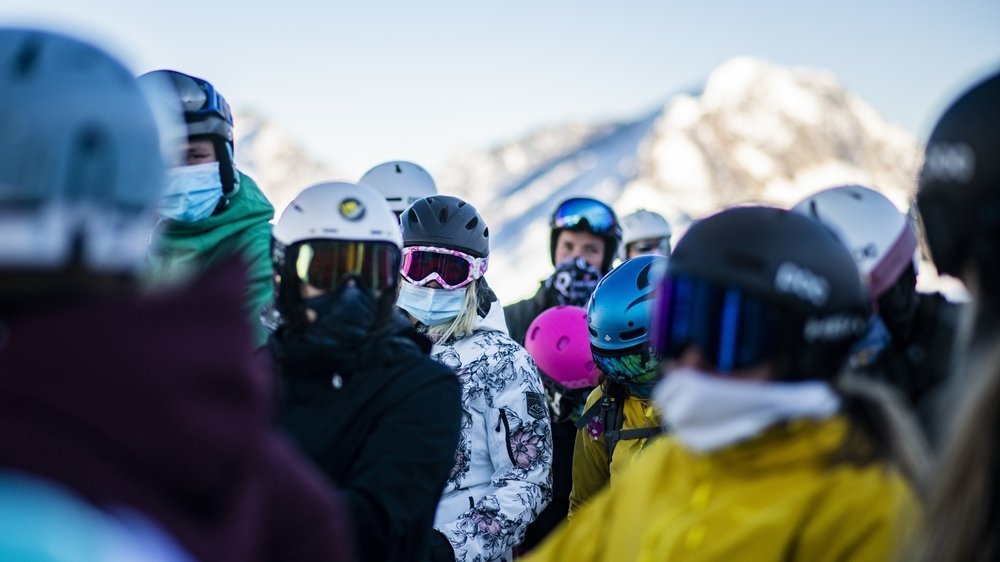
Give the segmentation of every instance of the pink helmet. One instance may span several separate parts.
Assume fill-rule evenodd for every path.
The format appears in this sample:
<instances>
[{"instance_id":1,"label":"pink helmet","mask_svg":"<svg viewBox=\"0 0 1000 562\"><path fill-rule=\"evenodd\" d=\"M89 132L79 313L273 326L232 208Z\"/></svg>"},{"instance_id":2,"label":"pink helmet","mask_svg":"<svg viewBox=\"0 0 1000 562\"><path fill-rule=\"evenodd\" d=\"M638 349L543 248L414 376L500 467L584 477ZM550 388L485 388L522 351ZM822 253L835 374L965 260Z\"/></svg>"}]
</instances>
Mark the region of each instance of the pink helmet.
<instances>
[{"instance_id":1,"label":"pink helmet","mask_svg":"<svg viewBox=\"0 0 1000 562\"><path fill-rule=\"evenodd\" d=\"M532 322L527 331L525 339L525 347L536 363L541 373L567 390L590 388L596 386L599 374L592 357L587 324L587 311L582 307L562 305L545 310Z\"/></svg>"}]
</instances>

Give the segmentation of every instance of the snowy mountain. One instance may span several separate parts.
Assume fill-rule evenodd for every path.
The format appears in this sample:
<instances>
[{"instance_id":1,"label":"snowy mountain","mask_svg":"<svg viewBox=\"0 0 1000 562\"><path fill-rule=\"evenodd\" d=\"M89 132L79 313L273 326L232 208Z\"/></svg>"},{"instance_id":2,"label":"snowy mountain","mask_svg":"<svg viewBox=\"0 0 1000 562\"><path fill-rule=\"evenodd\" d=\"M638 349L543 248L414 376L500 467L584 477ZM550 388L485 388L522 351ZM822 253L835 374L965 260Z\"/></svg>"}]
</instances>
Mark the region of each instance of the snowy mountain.
<instances>
[{"instance_id":1,"label":"snowy mountain","mask_svg":"<svg viewBox=\"0 0 1000 562\"><path fill-rule=\"evenodd\" d=\"M641 207L660 212L674 224L676 238L691 220L731 204L763 202L787 207L821 188L856 182L880 189L902 209L908 208L921 158L921 147L910 133L882 119L873 108L843 87L831 73L817 69L784 67L750 57L737 57L713 70L700 92L674 95L662 106L624 122L592 124L576 123L549 127L491 149L458 154L444 168L432 171L442 193L457 195L475 204L491 228L492 248L488 280L505 304L532 295L539 281L550 274L548 218L555 206L568 196L590 196L610 202L622 216ZM337 177L335 170L309 154L276 127L253 112L237 113L237 161L264 188L279 212L298 191L312 183ZM932 271L920 281L934 279Z\"/></svg>"},{"instance_id":2,"label":"snowy mountain","mask_svg":"<svg viewBox=\"0 0 1000 562\"><path fill-rule=\"evenodd\" d=\"M488 279L505 304L530 295L551 270L547 218L560 200L581 194L606 200L622 215L642 207L656 211L670 219L679 233L691 220L728 205L751 202L788 206L819 189L847 183L860 183L880 189L902 209L908 208L921 158L921 147L908 132L883 120L869 105L845 89L829 72L807 68L789 68L742 56L726 62L710 74L701 93L675 95L662 107L628 122L590 127L579 125L547 130L478 155L465 155L437 175L440 191L464 197L479 208L494 235Z\"/></svg>"},{"instance_id":3,"label":"snowy mountain","mask_svg":"<svg viewBox=\"0 0 1000 562\"><path fill-rule=\"evenodd\" d=\"M295 141L285 132L257 112L245 110L234 113L236 157L238 167L255 180L274 205L277 219L284 208L302 189L319 182L339 178L333 168L310 154L304 147Z\"/></svg>"}]
</instances>

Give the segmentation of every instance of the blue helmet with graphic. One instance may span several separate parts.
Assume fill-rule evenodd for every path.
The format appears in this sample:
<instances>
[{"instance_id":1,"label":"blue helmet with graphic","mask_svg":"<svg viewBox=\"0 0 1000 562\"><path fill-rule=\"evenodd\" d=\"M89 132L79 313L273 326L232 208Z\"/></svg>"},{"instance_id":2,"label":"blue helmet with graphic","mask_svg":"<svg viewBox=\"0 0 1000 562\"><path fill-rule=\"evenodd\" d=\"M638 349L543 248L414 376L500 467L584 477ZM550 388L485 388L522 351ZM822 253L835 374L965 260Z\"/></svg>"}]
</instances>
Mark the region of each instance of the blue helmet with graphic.
<instances>
[{"instance_id":1,"label":"blue helmet with graphic","mask_svg":"<svg viewBox=\"0 0 1000 562\"><path fill-rule=\"evenodd\" d=\"M649 328L655 289L667 266L667 258L662 256L644 255L626 261L606 275L596 287L588 307L588 328L592 352L595 363L610 379L628 386L631 394L641 398L648 397L657 376L658 359L651 351L649 340Z\"/></svg>"}]
</instances>

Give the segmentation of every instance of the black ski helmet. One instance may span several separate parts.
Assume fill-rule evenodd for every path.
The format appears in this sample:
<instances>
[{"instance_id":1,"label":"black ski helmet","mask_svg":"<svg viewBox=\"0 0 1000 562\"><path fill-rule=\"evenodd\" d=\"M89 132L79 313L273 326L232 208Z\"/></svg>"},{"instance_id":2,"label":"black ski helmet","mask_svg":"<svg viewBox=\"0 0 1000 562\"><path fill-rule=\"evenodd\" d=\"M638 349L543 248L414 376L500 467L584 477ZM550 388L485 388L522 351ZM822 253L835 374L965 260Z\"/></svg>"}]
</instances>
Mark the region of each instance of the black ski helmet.
<instances>
[{"instance_id":1,"label":"black ski helmet","mask_svg":"<svg viewBox=\"0 0 1000 562\"><path fill-rule=\"evenodd\" d=\"M166 80L172 87L183 112L188 138L204 137L213 143L219 163L224 194L227 198L237 191L239 186L239 176L235 165L234 128L233 116L228 102L208 81L173 70L155 70L139 76L139 80Z\"/></svg>"},{"instance_id":2,"label":"black ski helmet","mask_svg":"<svg viewBox=\"0 0 1000 562\"><path fill-rule=\"evenodd\" d=\"M612 263L617 254L622 238L622 228L616 214L610 206L596 199L583 197L574 197L563 201L559 204L550 217L550 258L555 266L556 245L560 233L564 230L587 232L602 238L605 243L604 254L602 259L601 274L606 274L610 271Z\"/></svg>"},{"instance_id":3,"label":"black ski helmet","mask_svg":"<svg viewBox=\"0 0 1000 562\"><path fill-rule=\"evenodd\" d=\"M870 302L868 291L848 249L828 230L818 222L798 214L771 207L749 206L727 209L693 224L681 239L670 257L667 274L660 283L651 326L651 343L663 357L676 357L690 344L698 345L706 356L720 371L740 369L767 360L774 361L774 374L779 380L828 379L834 377L846 358L853 341L867 330Z\"/></svg>"},{"instance_id":4,"label":"black ski helmet","mask_svg":"<svg viewBox=\"0 0 1000 562\"><path fill-rule=\"evenodd\" d=\"M429 246L452 249L466 253L475 257L483 258L489 256L489 231L487 225L478 212L472 205L456 197L444 195L434 195L417 200L402 214L400 222L404 247L415 246Z\"/></svg>"},{"instance_id":5,"label":"black ski helmet","mask_svg":"<svg viewBox=\"0 0 1000 562\"><path fill-rule=\"evenodd\" d=\"M982 266L1000 261L1000 128L1000 72L996 72L958 97L938 120L928 141L925 162L920 174L917 201L931 254L939 272L958 277L968 259L976 257Z\"/></svg>"}]
</instances>

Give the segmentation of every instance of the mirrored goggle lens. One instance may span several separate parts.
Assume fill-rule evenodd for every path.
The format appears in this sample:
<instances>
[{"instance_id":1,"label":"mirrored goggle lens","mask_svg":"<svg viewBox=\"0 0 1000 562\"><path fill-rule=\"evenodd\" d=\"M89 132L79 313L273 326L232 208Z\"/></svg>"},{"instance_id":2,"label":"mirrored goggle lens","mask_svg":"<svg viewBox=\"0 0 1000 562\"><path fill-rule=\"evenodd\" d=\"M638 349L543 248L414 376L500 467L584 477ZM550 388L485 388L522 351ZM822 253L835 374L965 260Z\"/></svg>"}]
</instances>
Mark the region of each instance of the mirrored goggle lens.
<instances>
[{"instance_id":1,"label":"mirrored goggle lens","mask_svg":"<svg viewBox=\"0 0 1000 562\"><path fill-rule=\"evenodd\" d=\"M574 198L563 202L556 211L553 217L551 227L556 228L573 228L580 227L585 221L590 230L600 235L608 233L614 228L616 221L613 211L607 206L595 200Z\"/></svg>"},{"instance_id":2,"label":"mirrored goggle lens","mask_svg":"<svg viewBox=\"0 0 1000 562\"><path fill-rule=\"evenodd\" d=\"M772 307L744 294L739 289L722 287L690 276L679 275L666 278L657 296L651 329L651 344L662 357L676 359L691 345L697 346L706 360L722 372L750 367L773 357L776 351L779 321L776 312Z\"/></svg>"},{"instance_id":3,"label":"mirrored goggle lens","mask_svg":"<svg viewBox=\"0 0 1000 562\"><path fill-rule=\"evenodd\" d=\"M339 287L346 278L353 277L375 292L379 292L389 287L394 287L400 258L398 248L392 244L378 243L331 241L312 241L302 243L299 247L296 262L296 273L301 281L319 289L333 290Z\"/></svg>"},{"instance_id":4,"label":"mirrored goggle lens","mask_svg":"<svg viewBox=\"0 0 1000 562\"><path fill-rule=\"evenodd\" d=\"M411 283L422 284L431 280L436 273L444 283L452 288L457 288L472 281L472 263L461 256L420 250L408 251L404 261L403 274Z\"/></svg>"},{"instance_id":5,"label":"mirrored goggle lens","mask_svg":"<svg viewBox=\"0 0 1000 562\"><path fill-rule=\"evenodd\" d=\"M620 353L610 354L606 351L592 347L594 361L600 370L618 382L644 384L654 381L658 376L658 361L647 348L644 353L641 348L633 347Z\"/></svg>"}]
</instances>

